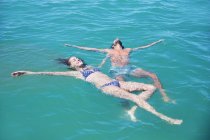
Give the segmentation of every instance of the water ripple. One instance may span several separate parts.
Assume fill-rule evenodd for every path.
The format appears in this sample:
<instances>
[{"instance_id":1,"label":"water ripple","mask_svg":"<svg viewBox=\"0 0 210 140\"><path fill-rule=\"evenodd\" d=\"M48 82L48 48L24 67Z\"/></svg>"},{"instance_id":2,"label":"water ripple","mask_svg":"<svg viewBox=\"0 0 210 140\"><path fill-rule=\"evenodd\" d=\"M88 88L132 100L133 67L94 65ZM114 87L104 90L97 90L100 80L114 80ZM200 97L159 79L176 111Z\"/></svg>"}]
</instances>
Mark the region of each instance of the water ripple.
<instances>
[{"instance_id":1,"label":"water ripple","mask_svg":"<svg viewBox=\"0 0 210 140\"><path fill-rule=\"evenodd\" d=\"M98 0L91 2L86 1L66 0L29 1L25 0L2 0L0 4L1 25L0 26L0 50L1 70L0 75L2 79L0 83L0 91L1 115L2 117L1 122L2 137L6 139L23 139L27 137L38 139L49 138L60 139L140 139L139 135L143 139L194 139L204 133L205 116L209 116L210 88L210 75L210 57L209 8L209 1L186 1L174 0L170 1L152 0L135 1L131 2L125 1L104 1ZM109 48L112 42L118 36L122 41L124 46L134 48L161 39L166 39L163 43L158 44L153 47L133 53L131 57L131 64L135 65L149 71L156 73L168 94L178 102L174 109L168 109L169 105L164 105L160 110L162 103L157 93L149 102L156 108L161 111L168 111L169 116L177 116L181 118L185 118L186 123L179 127L174 127L156 118L156 120L148 116L154 116L138 110L136 114L143 121L135 123L131 122L121 106L116 103L117 101L104 95L94 87L87 83L68 77L59 77L27 76L15 78L10 77L10 72L18 70L49 71L64 71L69 70L64 66L59 65L53 60L59 57L68 57L71 55L77 55L85 59L90 65L97 66L105 56L105 54L97 54L93 52L87 52L72 48L62 47L65 43L98 48ZM110 62L107 62L101 71L108 73L110 66ZM190 110L194 115L188 116ZM178 132L179 136L173 137ZM132 78L134 80L144 80ZM152 83L151 79L147 80Z\"/></svg>"}]
</instances>

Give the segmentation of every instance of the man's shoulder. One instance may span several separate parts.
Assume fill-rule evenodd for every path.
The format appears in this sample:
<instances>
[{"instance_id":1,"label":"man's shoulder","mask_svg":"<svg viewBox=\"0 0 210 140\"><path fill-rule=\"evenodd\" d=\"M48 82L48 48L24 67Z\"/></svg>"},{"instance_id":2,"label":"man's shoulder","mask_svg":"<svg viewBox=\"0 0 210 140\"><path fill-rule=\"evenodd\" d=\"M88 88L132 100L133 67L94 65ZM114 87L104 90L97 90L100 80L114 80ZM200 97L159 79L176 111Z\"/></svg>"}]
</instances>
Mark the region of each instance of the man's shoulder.
<instances>
[{"instance_id":1,"label":"man's shoulder","mask_svg":"<svg viewBox=\"0 0 210 140\"><path fill-rule=\"evenodd\" d=\"M105 52L109 53L113 52L113 49L104 49Z\"/></svg>"},{"instance_id":2,"label":"man's shoulder","mask_svg":"<svg viewBox=\"0 0 210 140\"><path fill-rule=\"evenodd\" d=\"M106 52L110 54L117 53L119 52L113 49L105 49ZM123 52L130 52L131 50L131 48L126 48L121 51Z\"/></svg>"},{"instance_id":3,"label":"man's shoulder","mask_svg":"<svg viewBox=\"0 0 210 140\"><path fill-rule=\"evenodd\" d=\"M129 52L129 51L133 50L130 48L125 48L124 50Z\"/></svg>"}]
</instances>

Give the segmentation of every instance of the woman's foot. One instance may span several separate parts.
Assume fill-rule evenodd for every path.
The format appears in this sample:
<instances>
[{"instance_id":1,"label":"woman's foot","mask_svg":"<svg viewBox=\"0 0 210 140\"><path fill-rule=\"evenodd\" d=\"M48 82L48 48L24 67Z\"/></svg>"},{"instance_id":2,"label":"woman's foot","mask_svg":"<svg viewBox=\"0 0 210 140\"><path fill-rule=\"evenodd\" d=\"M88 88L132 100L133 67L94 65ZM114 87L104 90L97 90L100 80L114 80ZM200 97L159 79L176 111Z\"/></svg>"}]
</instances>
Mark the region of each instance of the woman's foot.
<instances>
[{"instance_id":1,"label":"woman's foot","mask_svg":"<svg viewBox=\"0 0 210 140\"><path fill-rule=\"evenodd\" d=\"M127 111L127 112L131 119L132 120L130 121L137 122L137 120L134 114L135 114L135 109L136 111L137 106L132 107L130 110Z\"/></svg>"}]
</instances>

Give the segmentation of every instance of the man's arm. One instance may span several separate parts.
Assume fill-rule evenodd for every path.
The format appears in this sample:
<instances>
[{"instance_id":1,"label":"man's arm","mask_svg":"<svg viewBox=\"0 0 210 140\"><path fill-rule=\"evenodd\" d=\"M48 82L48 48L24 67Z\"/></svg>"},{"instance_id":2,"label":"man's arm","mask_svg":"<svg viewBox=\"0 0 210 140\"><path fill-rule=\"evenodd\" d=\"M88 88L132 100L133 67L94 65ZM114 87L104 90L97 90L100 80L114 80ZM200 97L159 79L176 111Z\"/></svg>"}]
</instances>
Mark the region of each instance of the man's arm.
<instances>
[{"instance_id":1,"label":"man's arm","mask_svg":"<svg viewBox=\"0 0 210 140\"><path fill-rule=\"evenodd\" d=\"M147 45L138 47L137 48L133 48L132 51L135 51L141 49L147 48L152 46L165 40L161 39L157 41Z\"/></svg>"},{"instance_id":2,"label":"man's arm","mask_svg":"<svg viewBox=\"0 0 210 140\"><path fill-rule=\"evenodd\" d=\"M65 44L65 46L67 46L80 49L83 50L89 51L93 51L97 52L106 53L107 51L107 49L103 49L93 48L78 46L69 44Z\"/></svg>"},{"instance_id":3,"label":"man's arm","mask_svg":"<svg viewBox=\"0 0 210 140\"><path fill-rule=\"evenodd\" d=\"M39 72L25 71L17 71L12 73L11 72L11 76L15 77L25 75L43 75L58 76L69 76L82 79L82 76L79 72L75 71L60 72Z\"/></svg>"},{"instance_id":4,"label":"man's arm","mask_svg":"<svg viewBox=\"0 0 210 140\"><path fill-rule=\"evenodd\" d=\"M98 67L100 68L104 65L106 61L106 60L111 56L107 55L106 56L99 65Z\"/></svg>"}]
</instances>

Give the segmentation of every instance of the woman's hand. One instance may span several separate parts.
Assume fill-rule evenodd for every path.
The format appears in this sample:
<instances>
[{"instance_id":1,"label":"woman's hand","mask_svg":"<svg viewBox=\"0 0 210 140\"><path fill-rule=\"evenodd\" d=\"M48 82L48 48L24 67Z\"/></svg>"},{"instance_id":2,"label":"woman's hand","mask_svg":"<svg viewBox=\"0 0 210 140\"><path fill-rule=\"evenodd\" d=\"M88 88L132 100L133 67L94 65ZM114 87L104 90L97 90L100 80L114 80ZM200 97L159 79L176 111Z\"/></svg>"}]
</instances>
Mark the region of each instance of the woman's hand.
<instances>
[{"instance_id":1,"label":"woman's hand","mask_svg":"<svg viewBox=\"0 0 210 140\"><path fill-rule=\"evenodd\" d=\"M15 77L23 75L27 73L29 71L17 71L12 73L11 72L11 76Z\"/></svg>"}]
</instances>

